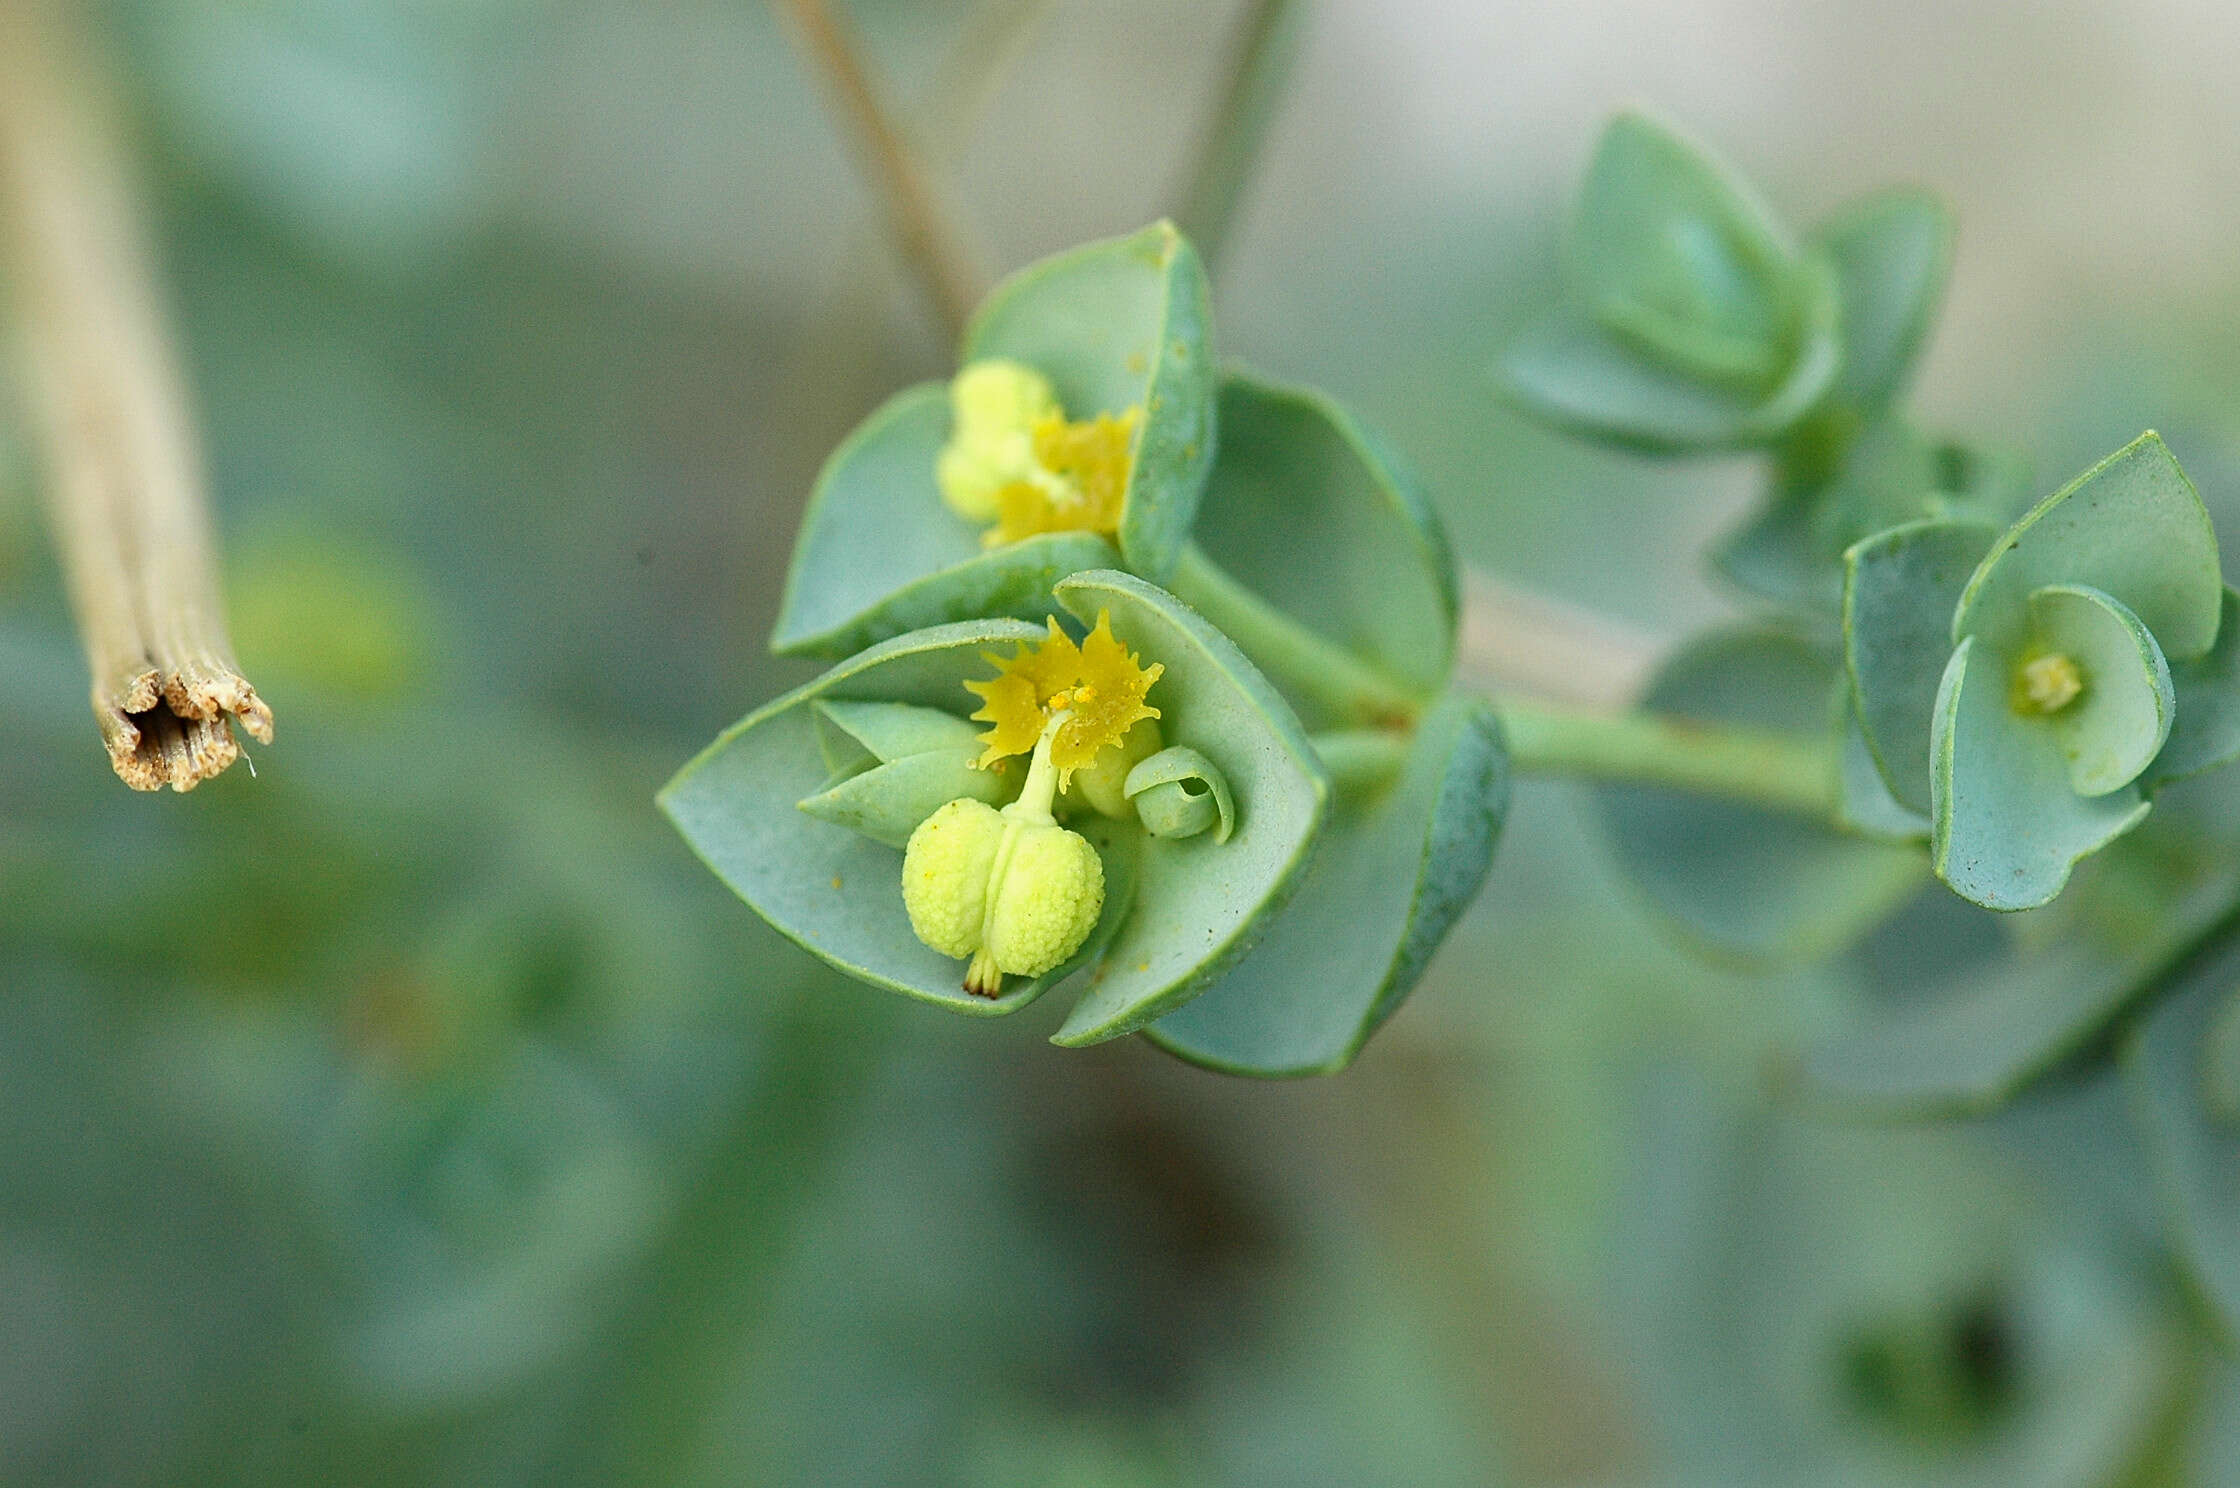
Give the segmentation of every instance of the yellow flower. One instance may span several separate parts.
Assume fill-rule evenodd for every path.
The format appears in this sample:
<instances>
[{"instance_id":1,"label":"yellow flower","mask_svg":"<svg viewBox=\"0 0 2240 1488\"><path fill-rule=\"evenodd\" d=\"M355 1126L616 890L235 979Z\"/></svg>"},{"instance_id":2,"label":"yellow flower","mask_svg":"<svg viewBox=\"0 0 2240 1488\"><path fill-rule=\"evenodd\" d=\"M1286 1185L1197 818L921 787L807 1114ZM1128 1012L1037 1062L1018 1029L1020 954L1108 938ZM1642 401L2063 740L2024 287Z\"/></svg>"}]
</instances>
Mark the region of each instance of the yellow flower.
<instances>
[{"instance_id":1,"label":"yellow flower","mask_svg":"<svg viewBox=\"0 0 2240 1488\"><path fill-rule=\"evenodd\" d=\"M1034 438L1038 425L1048 417L1064 422L1054 391L1044 375L1018 362L991 358L967 365L951 382L952 435L937 458L936 480L945 502L963 518L980 525L998 520L1000 492L1013 483L1033 478L1038 469Z\"/></svg>"},{"instance_id":2,"label":"yellow flower","mask_svg":"<svg viewBox=\"0 0 2240 1488\"><path fill-rule=\"evenodd\" d=\"M980 736L985 747L977 763L984 769L1004 757L1032 752L1053 718L1064 715L1051 741L1050 754L1062 789L1075 771L1091 765L1103 750L1118 746L1140 720L1160 718L1161 711L1144 703L1148 690L1164 672L1163 663L1144 666L1111 632L1108 611L1100 611L1095 627L1078 646L1050 619L1048 638L1038 645L1023 644L1010 659L984 654L1000 673L989 681L967 681L964 686L982 699L982 707L970 717L992 725Z\"/></svg>"},{"instance_id":3,"label":"yellow flower","mask_svg":"<svg viewBox=\"0 0 2240 1488\"><path fill-rule=\"evenodd\" d=\"M963 519L987 527L982 541L995 547L1047 532L1084 531L1108 535L1118 532L1134 458L1133 445L1141 410L1132 407L1117 415L1101 413L1086 421L1069 422L1046 376L1022 363L996 358L969 363L949 384L953 432L936 459L936 481L944 501Z\"/></svg>"},{"instance_id":4,"label":"yellow flower","mask_svg":"<svg viewBox=\"0 0 2240 1488\"><path fill-rule=\"evenodd\" d=\"M1132 443L1140 411L1132 407L1117 417L1103 413L1086 422L1069 422L1059 413L1046 414L1033 425L1032 450L1037 469L1002 486L995 495L999 522L982 540L991 546L1013 543L1041 533L1078 530L1110 535L1118 532L1133 458Z\"/></svg>"}]
</instances>

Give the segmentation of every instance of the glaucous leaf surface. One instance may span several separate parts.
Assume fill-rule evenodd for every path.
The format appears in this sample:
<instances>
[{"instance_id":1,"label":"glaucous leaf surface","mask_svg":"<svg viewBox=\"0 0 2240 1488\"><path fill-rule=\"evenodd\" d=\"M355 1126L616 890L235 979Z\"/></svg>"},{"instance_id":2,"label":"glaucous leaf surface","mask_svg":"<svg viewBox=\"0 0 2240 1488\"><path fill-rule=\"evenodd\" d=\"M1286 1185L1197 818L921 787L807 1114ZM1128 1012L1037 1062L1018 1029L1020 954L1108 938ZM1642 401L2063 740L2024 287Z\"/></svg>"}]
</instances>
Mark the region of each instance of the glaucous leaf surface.
<instances>
[{"instance_id":1,"label":"glaucous leaf surface","mask_svg":"<svg viewBox=\"0 0 2240 1488\"><path fill-rule=\"evenodd\" d=\"M2169 668L2153 638L2127 607L2100 591L2083 586L2050 585L2029 596L2041 648L2072 658L2087 679L2082 694L2045 720L2068 762L2071 784L2080 796L2104 795L2134 781L2165 744L2175 709Z\"/></svg>"},{"instance_id":2,"label":"glaucous leaf surface","mask_svg":"<svg viewBox=\"0 0 2240 1488\"><path fill-rule=\"evenodd\" d=\"M2218 949L2187 970L2174 992L2156 1005L2134 1033L2123 1060L2135 1114L2149 1150L2168 1225L2177 1253L2214 1313L2226 1338L2240 1337L2240 1122L2212 1106L2212 1037L2240 981L2240 940L2228 928Z\"/></svg>"},{"instance_id":3,"label":"glaucous leaf surface","mask_svg":"<svg viewBox=\"0 0 2240 1488\"><path fill-rule=\"evenodd\" d=\"M1370 794L1340 796L1297 893L1256 948L1202 996L1145 1029L1146 1038L1184 1059L1229 1073L1276 1077L1324 1073L1345 1067L1413 987L1446 934L1484 880L1507 803L1510 778L1497 720L1485 704L1450 693L1422 720L1398 779Z\"/></svg>"},{"instance_id":4,"label":"glaucous leaf surface","mask_svg":"<svg viewBox=\"0 0 2240 1488\"><path fill-rule=\"evenodd\" d=\"M1900 390L1934 322L1951 268L1956 225L1950 209L1933 195L1915 188L1898 188L1875 193L1844 208L1811 235L1811 242L1834 267L1842 310L1843 357L1830 397L1849 408L1870 412L1886 406Z\"/></svg>"},{"instance_id":5,"label":"glaucous leaf surface","mask_svg":"<svg viewBox=\"0 0 2240 1488\"><path fill-rule=\"evenodd\" d=\"M962 682L990 672L982 653L1004 643L1041 641L1045 631L1020 621L999 618L938 627L885 641L751 714L722 735L663 788L659 802L703 862L781 933L855 978L973 1015L1014 1012L1071 972L1073 964L1016 985L992 1000L962 989L962 964L923 945L911 929L900 891L901 856L895 848L800 810L797 803L820 792L827 775L818 740L816 703L862 701L963 708L972 701ZM1119 918L1126 906L1107 886L1106 920Z\"/></svg>"},{"instance_id":6,"label":"glaucous leaf surface","mask_svg":"<svg viewBox=\"0 0 2240 1488\"><path fill-rule=\"evenodd\" d=\"M1838 809L1843 825L1862 836L1895 841L1916 841L1926 838L1930 830L1930 819L1899 802L1889 791L1859 723L1848 689L1839 684L1835 704L1842 733Z\"/></svg>"},{"instance_id":7,"label":"glaucous leaf surface","mask_svg":"<svg viewBox=\"0 0 2240 1488\"><path fill-rule=\"evenodd\" d=\"M1258 939L1295 887L1325 817L1329 780L1288 706L1234 645L1170 595L1124 572L1101 571L1074 575L1058 584L1058 600L1086 624L1109 610L1113 632L1144 657L1166 667L1149 700L1160 708L1163 737L1201 752L1226 778L1235 801L1235 830L1225 843L1208 832L1181 839L1143 838L1135 904L1101 955L1091 983L1053 1039L1064 1046L1093 1044L1132 1032L1194 997Z\"/></svg>"},{"instance_id":8,"label":"glaucous leaf surface","mask_svg":"<svg viewBox=\"0 0 2240 1488\"><path fill-rule=\"evenodd\" d=\"M1937 700L1932 739L1932 864L1939 878L1968 900L1994 910L2030 909L2045 904L2063 889L2076 863L2136 826L2150 808L2133 785L2089 798L2076 794L2062 737L2044 719L2020 715L2010 703L2011 678L2004 658L1972 634L1961 641L1947 665Z\"/></svg>"},{"instance_id":9,"label":"glaucous leaf surface","mask_svg":"<svg viewBox=\"0 0 2240 1488\"><path fill-rule=\"evenodd\" d=\"M1773 962L1825 954L1849 943L1911 895L1923 878L1921 854L1912 847L1850 835L1795 815L1644 786L1608 786L1596 789L1617 856L1631 879L1684 934L1719 954L1752 962ZM1744 628L1711 633L1686 645L1659 669L1642 706L1668 716L1827 738L1830 728L1836 661L1818 646L1783 630Z\"/></svg>"},{"instance_id":10,"label":"glaucous leaf surface","mask_svg":"<svg viewBox=\"0 0 2240 1488\"><path fill-rule=\"evenodd\" d=\"M2188 1345L2170 1310L2130 1267L2078 1228L2013 1156L1951 1130L1890 1131L1718 1107L1708 1093L1669 1078L1650 1091L1638 1150L1617 1200L1615 1314L1649 1413L1668 1442L1674 1468L1653 1481L1697 1488L1778 1488L1811 1483L1857 1488L2005 1488L2017 1484L2102 1488L2152 1439L2180 1379Z\"/></svg>"},{"instance_id":11,"label":"glaucous leaf surface","mask_svg":"<svg viewBox=\"0 0 2240 1488\"><path fill-rule=\"evenodd\" d=\"M1826 260L1803 254L1746 183L1697 145L1641 114L1627 112L1606 129L1589 170L1567 247L1567 301L1510 347L1501 366L1510 393L1543 418L1591 437L1654 449L1732 447L1761 442L1791 425L1823 396L1837 372L1841 350L1836 272Z\"/></svg>"},{"instance_id":12,"label":"glaucous leaf surface","mask_svg":"<svg viewBox=\"0 0 2240 1488\"><path fill-rule=\"evenodd\" d=\"M1936 461L1930 442L1900 420L1885 418L1851 438L1832 474L1791 468L1797 464L1819 465L1820 461L1781 461L1773 475L1767 503L1758 515L1723 542L1712 557L1717 568L1745 591L1800 610L1836 613L1842 604L1845 551L1862 538L1926 515L1936 480Z\"/></svg>"},{"instance_id":13,"label":"glaucous leaf surface","mask_svg":"<svg viewBox=\"0 0 2240 1488\"><path fill-rule=\"evenodd\" d=\"M1806 295L1802 348L1789 378L1764 397L1751 397L1652 362L1577 305L1557 305L1505 350L1498 371L1509 394L1533 415L1582 437L1652 452L1745 448L1768 441L1798 421L1824 394L1838 362L1834 297L1827 273L1806 273L1818 289Z\"/></svg>"},{"instance_id":14,"label":"glaucous leaf surface","mask_svg":"<svg viewBox=\"0 0 2240 1488\"><path fill-rule=\"evenodd\" d=\"M1631 111L1615 118L1602 134L1582 190L1570 247L1573 287L1589 313L1660 360L1709 380L1760 390L1779 376L1788 330L1787 282L1798 253L1783 226L1746 183L1702 148L1661 123Z\"/></svg>"},{"instance_id":15,"label":"glaucous leaf surface","mask_svg":"<svg viewBox=\"0 0 2240 1488\"><path fill-rule=\"evenodd\" d=\"M2028 644L2032 623L2027 597L2047 585L2074 584L2099 589L2132 609L2172 663L2200 656L2212 646L2218 632L2224 588L2212 522L2191 482L2158 436L2149 431L2032 509L1998 539L1965 589L1952 621L1954 642L1975 633L2011 656Z\"/></svg>"},{"instance_id":16,"label":"glaucous leaf surface","mask_svg":"<svg viewBox=\"0 0 2240 1488\"><path fill-rule=\"evenodd\" d=\"M2240 595L2228 587L2224 593L2223 614L2214 646L2204 655L2169 665L2176 714L2167 741L2140 779L2148 791L2240 758Z\"/></svg>"},{"instance_id":17,"label":"glaucous leaf surface","mask_svg":"<svg viewBox=\"0 0 2240 1488\"><path fill-rule=\"evenodd\" d=\"M1134 803L1140 819L1153 835L1172 837L1212 830L1216 845L1226 842L1235 829L1236 805L1225 776L1199 752L1186 746L1171 746L1138 762L1129 772L1123 787L1124 798ZM1155 823L1154 815L1164 818L1170 825Z\"/></svg>"},{"instance_id":18,"label":"glaucous leaf surface","mask_svg":"<svg viewBox=\"0 0 2240 1488\"><path fill-rule=\"evenodd\" d=\"M2074 881L2055 904L2017 914L1993 914L1936 890L1861 947L1870 1003L1853 1028L1815 1047L1807 1059L1807 1075L1818 1091L1835 1102L1880 1114L1912 1117L1966 1115L1995 1109L2090 1044L2120 1012L2156 986L2240 901L2240 842L2214 824L2231 820L2232 792L2219 777L2178 786L2180 810L2162 813L2078 868Z\"/></svg>"},{"instance_id":19,"label":"glaucous leaf surface","mask_svg":"<svg viewBox=\"0 0 2240 1488\"><path fill-rule=\"evenodd\" d=\"M923 383L897 394L856 428L825 462L804 514L771 644L776 652L835 660L897 635L940 624L994 616L1034 618L1050 611L1052 584L1068 572L1114 564L1118 554L1104 538L1081 532L1044 534L992 549L942 501L935 479L935 462L952 424L945 383Z\"/></svg>"},{"instance_id":20,"label":"glaucous leaf surface","mask_svg":"<svg viewBox=\"0 0 2240 1488\"><path fill-rule=\"evenodd\" d=\"M1922 816L1930 812L1930 746L1938 689L1951 654L1950 615L1994 533L1988 527L1933 519L1899 526L1857 543L1845 556L1844 642L1846 668L1862 733L1894 799Z\"/></svg>"},{"instance_id":21,"label":"glaucous leaf surface","mask_svg":"<svg viewBox=\"0 0 2240 1488\"><path fill-rule=\"evenodd\" d=\"M1129 236L1084 245L1031 265L998 285L975 313L965 333L959 362L1001 357L1023 362L1048 377L1068 418L1078 420L1142 408L1119 533L1119 548L1128 569L1163 582L1192 527L1196 506L1216 454L1215 372L1209 289L1196 251L1170 222L1161 221Z\"/></svg>"},{"instance_id":22,"label":"glaucous leaf surface","mask_svg":"<svg viewBox=\"0 0 2240 1488\"><path fill-rule=\"evenodd\" d=\"M1451 665L1458 609L1456 568L1443 528L1416 479L1380 439L1337 401L1315 390L1280 385L1234 370L1222 379L1219 404L1220 451L1201 502L1194 540L1223 571L1296 622L1426 695L1442 688Z\"/></svg>"}]
</instances>

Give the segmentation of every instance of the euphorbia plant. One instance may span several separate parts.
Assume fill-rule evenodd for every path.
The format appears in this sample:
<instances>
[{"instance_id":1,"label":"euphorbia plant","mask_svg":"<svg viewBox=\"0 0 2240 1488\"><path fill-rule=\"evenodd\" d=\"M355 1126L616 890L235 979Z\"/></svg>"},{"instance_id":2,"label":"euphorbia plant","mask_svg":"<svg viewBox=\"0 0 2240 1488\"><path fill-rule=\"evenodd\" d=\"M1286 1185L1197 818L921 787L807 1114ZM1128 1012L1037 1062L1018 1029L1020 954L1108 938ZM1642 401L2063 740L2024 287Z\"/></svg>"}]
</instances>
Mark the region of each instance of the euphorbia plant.
<instances>
[{"instance_id":1,"label":"euphorbia plant","mask_svg":"<svg viewBox=\"0 0 2240 1488\"><path fill-rule=\"evenodd\" d=\"M1892 987L1891 964L1927 968L1801 1062L1820 1095L1884 1110L1984 1110L2105 1037L2240 918L2240 841L2210 768L2240 756L2240 636L2205 508L2162 441L2147 434L2035 506L2022 460L1922 431L1898 403L1933 321L1952 252L1949 214L1924 192L1882 192L1797 235L1711 154L1644 116L1622 116L1596 151L1570 247L1567 298L1500 363L1510 396L1572 431L1637 451L1763 455L1766 501L1713 556L1753 613L1673 650L1629 713L1455 690L1458 578L1433 509L1390 446L1330 396L1213 364L1205 285L1190 245L1167 224L1063 254L1000 285L970 324L954 378L898 394L831 457L804 518L774 646L834 665L732 728L669 784L663 805L708 863L776 927L860 979L967 1014L1008 1014L1063 983L1080 987L1055 1041L1088 1044L1136 1032L1197 1063L1244 1074L1304 1074L1342 1067L1411 989L1485 876L1514 769L1594 780L1617 859L1680 932L1729 960L1844 959L1862 988ZM2139 1068L2163 1070L2193 1042L2240 1049L2240 1016L2205 1009L2206 990L2152 1023ZM2207 1115L2164 1101L2147 1127L2194 1174ZM2202 1100L2224 1111L2240 1057L2215 1056Z\"/></svg>"}]
</instances>

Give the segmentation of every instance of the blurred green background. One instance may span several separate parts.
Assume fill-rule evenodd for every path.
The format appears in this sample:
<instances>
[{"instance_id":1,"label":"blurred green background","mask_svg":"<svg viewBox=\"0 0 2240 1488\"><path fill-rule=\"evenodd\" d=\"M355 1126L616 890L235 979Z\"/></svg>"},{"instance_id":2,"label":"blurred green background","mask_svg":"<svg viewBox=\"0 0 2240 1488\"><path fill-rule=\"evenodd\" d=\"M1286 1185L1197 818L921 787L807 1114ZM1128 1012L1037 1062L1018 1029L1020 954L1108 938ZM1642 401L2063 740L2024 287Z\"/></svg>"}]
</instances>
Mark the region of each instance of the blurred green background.
<instances>
[{"instance_id":1,"label":"blurred green background","mask_svg":"<svg viewBox=\"0 0 2240 1488\"><path fill-rule=\"evenodd\" d=\"M1296 1085L1223 1081L1136 1045L1056 1051L1053 1007L992 1024L952 1019L822 972L704 874L651 807L654 789L721 726L809 672L762 651L800 504L823 453L890 389L947 370L942 338L890 258L843 137L773 14L748 0L119 0L96 11L123 75L207 446L241 659L279 717L275 746L188 797L128 793L101 754L20 428L0 421L0 1445L0 1483L1191 1484L2206 1485L2240 1480L2240 1390L2174 1278L2108 1081L2062 1082L1989 1125L1911 1130L1816 1121L1782 1093L1790 1052L1846 1015L1856 968L1750 976L1689 957L1618 883L1574 791L1524 787L1486 892L1410 1004L1345 1075ZM1568 188L1608 110L1644 100L1718 143L1799 221L1893 178L1939 188L1964 224L1953 293L1917 402L1930 421L2032 449L2043 484L2149 425L2163 429L2229 532L2240 530L2240 179L2229 170L2240 28L2220 7L2166 0L2031 7L1600 0L1558 7L1326 0L1304 7L1295 67L1215 284L1222 352L1350 398L1423 467L1469 563L1674 637L1730 609L1696 559L1753 495L1746 463L1651 464L1583 451L1498 409L1485 368L1503 337L1550 297ZM997 271L1172 209L1241 8L1170 1L856 0L851 9L898 110L920 122L984 265Z\"/></svg>"}]
</instances>

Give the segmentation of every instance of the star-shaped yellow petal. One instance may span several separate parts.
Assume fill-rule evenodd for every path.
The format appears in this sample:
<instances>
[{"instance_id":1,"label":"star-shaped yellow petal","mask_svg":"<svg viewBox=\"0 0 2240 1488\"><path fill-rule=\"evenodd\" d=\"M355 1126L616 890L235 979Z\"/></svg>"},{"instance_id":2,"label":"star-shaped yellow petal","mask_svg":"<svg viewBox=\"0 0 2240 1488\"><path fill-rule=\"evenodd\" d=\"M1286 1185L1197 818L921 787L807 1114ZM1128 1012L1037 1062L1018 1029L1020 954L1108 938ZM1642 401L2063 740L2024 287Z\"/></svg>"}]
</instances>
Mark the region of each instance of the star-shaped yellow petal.
<instances>
[{"instance_id":1,"label":"star-shaped yellow petal","mask_svg":"<svg viewBox=\"0 0 2240 1488\"><path fill-rule=\"evenodd\" d=\"M1009 660L986 652L983 657L999 669L996 678L963 684L983 702L971 718L993 725L980 736L985 748L977 763L983 769L1008 756L1031 753L1052 717L1062 711L1068 715L1051 742L1051 763L1058 768L1062 782L1121 740L1138 720L1162 716L1143 699L1163 672L1163 663L1145 667L1111 632L1108 612L1100 611L1097 624L1079 647L1051 619L1047 639L1036 645L1023 644Z\"/></svg>"},{"instance_id":2,"label":"star-shaped yellow petal","mask_svg":"<svg viewBox=\"0 0 2240 1488\"><path fill-rule=\"evenodd\" d=\"M1132 407L1120 415L1100 414L1088 421L1070 423L1059 413L1044 414L1033 427L1032 446L1037 469L1034 478L1008 482L995 494L999 522L983 539L991 546L1013 543L1044 532L1087 531L1108 535L1118 532L1133 459L1132 444L1141 411Z\"/></svg>"}]
</instances>

